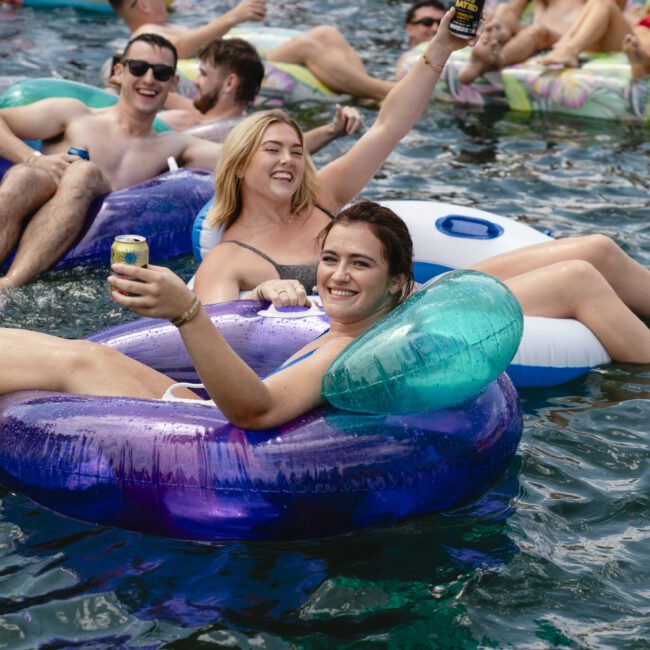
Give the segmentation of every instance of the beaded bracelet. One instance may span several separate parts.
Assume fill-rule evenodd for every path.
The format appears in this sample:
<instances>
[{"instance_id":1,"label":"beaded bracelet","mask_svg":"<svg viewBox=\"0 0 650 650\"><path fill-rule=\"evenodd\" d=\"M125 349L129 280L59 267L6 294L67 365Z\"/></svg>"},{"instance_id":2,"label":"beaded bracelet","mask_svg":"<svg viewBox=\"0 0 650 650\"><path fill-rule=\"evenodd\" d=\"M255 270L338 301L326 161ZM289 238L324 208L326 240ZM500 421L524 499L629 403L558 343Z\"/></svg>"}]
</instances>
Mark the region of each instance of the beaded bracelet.
<instances>
[{"instance_id":1,"label":"beaded bracelet","mask_svg":"<svg viewBox=\"0 0 650 650\"><path fill-rule=\"evenodd\" d=\"M197 315L201 309L202 305L200 300L195 296L192 301L188 308L181 314L175 318L171 320L171 324L178 328L194 319Z\"/></svg>"},{"instance_id":2,"label":"beaded bracelet","mask_svg":"<svg viewBox=\"0 0 650 650\"><path fill-rule=\"evenodd\" d=\"M437 63L433 63L429 58L426 53L422 53L422 59L424 63L428 66L429 66L435 71L439 73L441 73L442 72L444 68L444 64Z\"/></svg>"}]
</instances>

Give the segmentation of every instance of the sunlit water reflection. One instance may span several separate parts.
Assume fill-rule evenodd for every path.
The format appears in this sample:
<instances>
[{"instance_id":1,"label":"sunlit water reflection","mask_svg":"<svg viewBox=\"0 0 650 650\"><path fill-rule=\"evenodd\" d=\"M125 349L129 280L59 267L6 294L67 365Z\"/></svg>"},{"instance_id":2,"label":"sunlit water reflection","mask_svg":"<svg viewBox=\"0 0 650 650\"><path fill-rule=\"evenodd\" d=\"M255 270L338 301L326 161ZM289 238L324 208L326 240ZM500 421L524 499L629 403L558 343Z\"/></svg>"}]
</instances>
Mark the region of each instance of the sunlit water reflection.
<instances>
[{"instance_id":1,"label":"sunlit water reflection","mask_svg":"<svg viewBox=\"0 0 650 650\"><path fill-rule=\"evenodd\" d=\"M403 647L646 648L650 632L649 416L650 368L614 365L560 388L522 392L526 428L518 457L505 478L479 504L457 513L423 518L396 526L335 539L287 545L227 544L202 546L76 524L38 507L21 496L3 493L0 517L0 643L13 648L54 647L263 647ZM477 207L515 218L560 236L605 232L646 265L650 264L650 138L642 126L432 105L366 190L369 198L433 199ZM23 11L0 10L0 85L16 77L58 76L95 84L99 65L127 34L118 20L65 10ZM0 299L0 324L79 337L129 317L107 299L105 268L54 272ZM400 26L404 5L372 0L349 2L272 2L268 24L300 28L335 21L377 75L388 70L404 43ZM184 1L176 18L196 26L213 14L221 4ZM306 127L328 117L328 106L296 110ZM342 139L316 157L321 165L349 146ZM172 268L188 278L195 265L190 258L171 262ZM362 108L369 123L376 113Z\"/></svg>"}]
</instances>

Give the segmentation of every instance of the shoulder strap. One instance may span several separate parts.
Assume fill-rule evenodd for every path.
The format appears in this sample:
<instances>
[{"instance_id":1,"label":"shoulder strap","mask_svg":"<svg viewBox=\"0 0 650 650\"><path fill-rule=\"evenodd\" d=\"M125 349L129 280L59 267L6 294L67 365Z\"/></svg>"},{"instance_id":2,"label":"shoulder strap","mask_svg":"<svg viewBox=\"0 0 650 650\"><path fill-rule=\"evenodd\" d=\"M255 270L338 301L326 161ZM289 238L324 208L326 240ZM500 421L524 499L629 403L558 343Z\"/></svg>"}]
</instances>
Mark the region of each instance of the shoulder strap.
<instances>
[{"instance_id":1,"label":"shoulder strap","mask_svg":"<svg viewBox=\"0 0 650 650\"><path fill-rule=\"evenodd\" d=\"M325 208L320 205L321 204L316 203L315 206L317 208L327 215L330 219L334 220L337 217Z\"/></svg>"},{"instance_id":2,"label":"shoulder strap","mask_svg":"<svg viewBox=\"0 0 650 650\"><path fill-rule=\"evenodd\" d=\"M254 247L245 243L235 240L228 240L220 243L232 243L251 251L270 263L277 269L278 266L276 262L266 254Z\"/></svg>"}]
</instances>

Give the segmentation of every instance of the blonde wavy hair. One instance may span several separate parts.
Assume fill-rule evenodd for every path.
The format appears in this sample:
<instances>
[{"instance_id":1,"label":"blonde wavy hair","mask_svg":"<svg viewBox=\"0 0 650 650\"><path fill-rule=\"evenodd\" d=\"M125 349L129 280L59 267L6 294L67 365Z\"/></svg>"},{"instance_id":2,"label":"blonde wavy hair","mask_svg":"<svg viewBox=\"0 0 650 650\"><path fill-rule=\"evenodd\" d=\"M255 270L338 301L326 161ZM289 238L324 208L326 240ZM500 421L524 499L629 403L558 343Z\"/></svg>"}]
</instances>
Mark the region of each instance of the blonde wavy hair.
<instances>
[{"instance_id":1,"label":"blonde wavy hair","mask_svg":"<svg viewBox=\"0 0 650 650\"><path fill-rule=\"evenodd\" d=\"M215 187L215 200L205 219L211 227L222 226L226 229L235 223L242 210L241 181L237 175L247 168L253 156L257 152L267 127L277 123L286 124L294 129L303 147L304 165L304 173L300 186L292 197L291 208L292 215L304 210L310 212L315 205L318 187L317 173L310 156L304 148L304 138L299 125L282 110L275 109L256 113L242 121L234 127L224 143L221 155L215 171L216 178Z\"/></svg>"}]
</instances>

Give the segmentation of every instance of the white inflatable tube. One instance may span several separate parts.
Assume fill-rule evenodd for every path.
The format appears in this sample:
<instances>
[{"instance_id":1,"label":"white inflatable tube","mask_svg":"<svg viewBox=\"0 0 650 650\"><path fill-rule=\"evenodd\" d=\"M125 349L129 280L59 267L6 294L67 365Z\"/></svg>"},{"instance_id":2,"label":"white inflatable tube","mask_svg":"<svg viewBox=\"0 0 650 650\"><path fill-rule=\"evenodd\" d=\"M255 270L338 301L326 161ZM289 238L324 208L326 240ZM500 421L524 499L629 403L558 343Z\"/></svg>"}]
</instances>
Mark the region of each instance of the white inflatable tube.
<instances>
[{"instance_id":1,"label":"white inflatable tube","mask_svg":"<svg viewBox=\"0 0 650 650\"><path fill-rule=\"evenodd\" d=\"M478 209L440 202L400 200L380 202L399 215L408 225L414 244L414 269L416 282L424 282L434 276L451 269L466 268L490 257L530 245L550 240L549 236L519 222ZM525 316L522 341L508 371L516 387L550 386L570 381L590 371L593 367L609 363L611 359L600 342L590 330L577 320ZM195 221L192 236L194 255L200 261L221 239L221 230L207 227L204 220L209 204L201 210Z\"/></svg>"}]
</instances>

